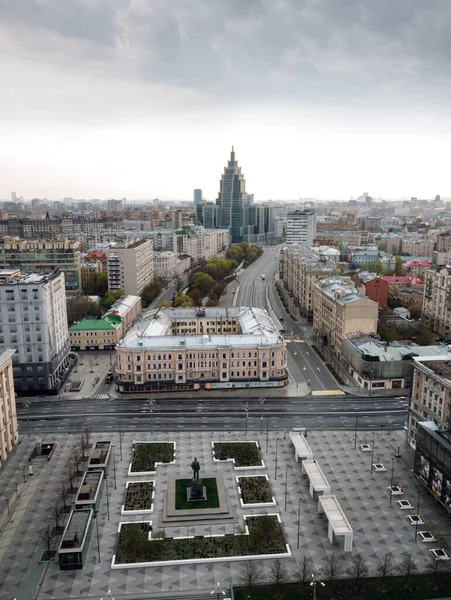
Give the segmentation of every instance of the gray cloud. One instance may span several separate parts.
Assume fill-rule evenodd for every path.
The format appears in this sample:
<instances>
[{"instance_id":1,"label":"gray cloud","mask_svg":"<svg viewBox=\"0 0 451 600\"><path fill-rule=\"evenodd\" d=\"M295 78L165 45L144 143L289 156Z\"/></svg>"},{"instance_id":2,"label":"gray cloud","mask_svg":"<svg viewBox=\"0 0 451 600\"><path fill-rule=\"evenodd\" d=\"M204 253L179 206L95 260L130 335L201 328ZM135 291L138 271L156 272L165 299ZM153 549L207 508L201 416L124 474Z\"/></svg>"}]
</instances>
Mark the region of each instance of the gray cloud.
<instances>
[{"instance_id":1,"label":"gray cloud","mask_svg":"<svg viewBox=\"0 0 451 600\"><path fill-rule=\"evenodd\" d=\"M393 102L415 97L417 102L440 102L440 92L449 89L451 56L451 5L449 0L195 0L69 0L0 0L0 31L8 41L6 49L10 56L17 53L35 62L65 62L84 73L95 69L96 76L133 78L140 81L202 90L218 101L241 102L278 98L326 103L356 102L365 99Z\"/></svg>"}]
</instances>

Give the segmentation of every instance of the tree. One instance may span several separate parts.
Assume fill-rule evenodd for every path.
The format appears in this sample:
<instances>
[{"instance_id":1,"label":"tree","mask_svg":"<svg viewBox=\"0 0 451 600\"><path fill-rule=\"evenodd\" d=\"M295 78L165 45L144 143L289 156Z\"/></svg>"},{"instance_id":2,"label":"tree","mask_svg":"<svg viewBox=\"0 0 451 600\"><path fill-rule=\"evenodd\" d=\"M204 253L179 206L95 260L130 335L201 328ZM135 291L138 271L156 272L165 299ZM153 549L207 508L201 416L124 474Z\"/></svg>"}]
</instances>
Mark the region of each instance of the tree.
<instances>
[{"instance_id":1,"label":"tree","mask_svg":"<svg viewBox=\"0 0 451 600\"><path fill-rule=\"evenodd\" d=\"M345 271L345 268L343 264L342 263L338 263L336 266L336 268L337 272L341 275L343 275Z\"/></svg>"},{"instance_id":2,"label":"tree","mask_svg":"<svg viewBox=\"0 0 451 600\"><path fill-rule=\"evenodd\" d=\"M277 586L286 582L289 581L289 575L288 570L285 564L278 558L270 565L269 578L270 582Z\"/></svg>"},{"instance_id":3,"label":"tree","mask_svg":"<svg viewBox=\"0 0 451 600\"><path fill-rule=\"evenodd\" d=\"M71 492L75 491L74 490L74 482L76 478L76 469L71 459L70 458L68 462L66 465L64 472L66 479L69 484Z\"/></svg>"},{"instance_id":4,"label":"tree","mask_svg":"<svg viewBox=\"0 0 451 600\"><path fill-rule=\"evenodd\" d=\"M186 295L190 298L192 299L194 306L201 306L202 304L203 296L198 288L192 288L192 289L188 291Z\"/></svg>"},{"instance_id":5,"label":"tree","mask_svg":"<svg viewBox=\"0 0 451 600\"><path fill-rule=\"evenodd\" d=\"M81 468L84 461L83 453L80 447L78 445L73 448L70 458L70 460L74 468L75 475L78 476L81 474L82 470Z\"/></svg>"},{"instance_id":6,"label":"tree","mask_svg":"<svg viewBox=\"0 0 451 600\"><path fill-rule=\"evenodd\" d=\"M104 312L108 311L115 302L120 299L123 294L123 290L110 290L106 292L106 293L100 304L101 311Z\"/></svg>"},{"instance_id":7,"label":"tree","mask_svg":"<svg viewBox=\"0 0 451 600\"><path fill-rule=\"evenodd\" d=\"M253 587L261 581L262 577L262 571L255 560L249 560L244 562L241 569L239 577L239 582L243 585L249 588Z\"/></svg>"},{"instance_id":8,"label":"tree","mask_svg":"<svg viewBox=\"0 0 451 600\"><path fill-rule=\"evenodd\" d=\"M376 267L376 274L381 275L384 273L384 266L381 260L379 258L376 262L375 269Z\"/></svg>"},{"instance_id":9,"label":"tree","mask_svg":"<svg viewBox=\"0 0 451 600\"><path fill-rule=\"evenodd\" d=\"M365 271L370 272L374 272L375 268L372 261L365 261L362 265L362 270Z\"/></svg>"},{"instance_id":10,"label":"tree","mask_svg":"<svg viewBox=\"0 0 451 600\"><path fill-rule=\"evenodd\" d=\"M395 259L395 267L394 272L396 276L399 276L403 274L403 264L402 260L400 256L396 256Z\"/></svg>"},{"instance_id":11,"label":"tree","mask_svg":"<svg viewBox=\"0 0 451 600\"><path fill-rule=\"evenodd\" d=\"M415 562L410 553L407 553L401 560L398 565L398 570L401 575L405 575L408 580L410 575L418 570L418 568Z\"/></svg>"},{"instance_id":12,"label":"tree","mask_svg":"<svg viewBox=\"0 0 451 600\"><path fill-rule=\"evenodd\" d=\"M158 306L160 308L169 308L171 307L171 303L168 299L167 301L160 302Z\"/></svg>"},{"instance_id":13,"label":"tree","mask_svg":"<svg viewBox=\"0 0 451 600\"><path fill-rule=\"evenodd\" d=\"M98 318L100 315L100 306L85 296L76 296L68 299L66 303L68 324L70 327L75 322L77 322L87 317L91 317Z\"/></svg>"},{"instance_id":14,"label":"tree","mask_svg":"<svg viewBox=\"0 0 451 600\"><path fill-rule=\"evenodd\" d=\"M199 289L200 292L204 295L208 294L214 286L214 280L211 276L206 273L199 272L194 274L193 279L195 287Z\"/></svg>"},{"instance_id":15,"label":"tree","mask_svg":"<svg viewBox=\"0 0 451 600\"><path fill-rule=\"evenodd\" d=\"M369 573L368 563L364 557L359 553L352 557L350 566L348 572L354 579L358 580L362 578L368 577Z\"/></svg>"},{"instance_id":16,"label":"tree","mask_svg":"<svg viewBox=\"0 0 451 600\"><path fill-rule=\"evenodd\" d=\"M83 288L83 292L87 295L95 295L104 296L108 290L108 275L106 271L101 271L93 274L87 283L87 285Z\"/></svg>"},{"instance_id":17,"label":"tree","mask_svg":"<svg viewBox=\"0 0 451 600\"><path fill-rule=\"evenodd\" d=\"M49 518L45 523L44 527L40 530L39 535L39 539L40 545L44 548L47 555L47 559L51 558L52 549L52 545L55 535L52 521Z\"/></svg>"},{"instance_id":18,"label":"tree","mask_svg":"<svg viewBox=\"0 0 451 600\"><path fill-rule=\"evenodd\" d=\"M343 570L342 565L340 561L336 556L332 554L327 558L323 561L324 563L321 569L322 576L328 581L332 584L341 574Z\"/></svg>"},{"instance_id":19,"label":"tree","mask_svg":"<svg viewBox=\"0 0 451 600\"><path fill-rule=\"evenodd\" d=\"M64 512L67 512L69 508L69 504L70 496L67 489L66 481L67 480L63 479L58 486L56 491L57 493L57 497L62 503Z\"/></svg>"},{"instance_id":20,"label":"tree","mask_svg":"<svg viewBox=\"0 0 451 600\"><path fill-rule=\"evenodd\" d=\"M395 566L393 562L392 556L388 553L383 556L383 557L378 559L378 563L377 563L375 571L378 576L381 577L383 582L385 582L386 577L390 577L395 570Z\"/></svg>"},{"instance_id":21,"label":"tree","mask_svg":"<svg viewBox=\"0 0 451 600\"><path fill-rule=\"evenodd\" d=\"M311 577L314 573L314 567L313 560L305 554L297 564L297 574L298 580L304 583L311 580Z\"/></svg>"},{"instance_id":22,"label":"tree","mask_svg":"<svg viewBox=\"0 0 451 600\"><path fill-rule=\"evenodd\" d=\"M218 300L212 299L208 299L207 303L206 304L207 307L214 307L218 306L219 303Z\"/></svg>"},{"instance_id":23,"label":"tree","mask_svg":"<svg viewBox=\"0 0 451 600\"><path fill-rule=\"evenodd\" d=\"M189 307L193 306L193 300L188 296L184 294L180 293L178 293L174 300L173 305L175 307Z\"/></svg>"},{"instance_id":24,"label":"tree","mask_svg":"<svg viewBox=\"0 0 451 600\"><path fill-rule=\"evenodd\" d=\"M50 506L49 513L51 521L54 525L54 533L60 533L62 529L60 526L60 522L62 515L64 511L63 506L58 498L55 498Z\"/></svg>"}]
</instances>

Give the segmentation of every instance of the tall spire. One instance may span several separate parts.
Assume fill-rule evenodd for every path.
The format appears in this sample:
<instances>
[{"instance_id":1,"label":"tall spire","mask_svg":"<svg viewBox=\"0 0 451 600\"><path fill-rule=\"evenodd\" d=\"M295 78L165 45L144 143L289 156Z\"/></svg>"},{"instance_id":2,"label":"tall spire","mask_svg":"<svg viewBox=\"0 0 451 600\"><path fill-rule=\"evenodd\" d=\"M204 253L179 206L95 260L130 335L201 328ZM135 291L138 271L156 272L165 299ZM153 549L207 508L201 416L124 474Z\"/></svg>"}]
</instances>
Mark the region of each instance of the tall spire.
<instances>
[{"instance_id":1,"label":"tall spire","mask_svg":"<svg viewBox=\"0 0 451 600\"><path fill-rule=\"evenodd\" d=\"M235 155L234 146L232 146L231 157L231 162L235 162Z\"/></svg>"}]
</instances>

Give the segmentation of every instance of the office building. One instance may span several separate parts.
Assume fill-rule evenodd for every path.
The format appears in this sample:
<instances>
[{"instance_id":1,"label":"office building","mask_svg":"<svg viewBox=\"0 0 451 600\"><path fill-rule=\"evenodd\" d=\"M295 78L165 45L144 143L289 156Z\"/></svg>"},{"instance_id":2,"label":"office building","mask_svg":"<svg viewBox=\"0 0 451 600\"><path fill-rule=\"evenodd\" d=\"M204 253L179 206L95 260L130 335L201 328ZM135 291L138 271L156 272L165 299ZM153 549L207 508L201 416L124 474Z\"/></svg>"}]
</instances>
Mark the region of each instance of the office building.
<instances>
[{"instance_id":1,"label":"office building","mask_svg":"<svg viewBox=\"0 0 451 600\"><path fill-rule=\"evenodd\" d=\"M12 358L15 352L12 348L1 351L0 358L0 464L6 460L7 456L18 440L18 428L16 407L14 382L12 364Z\"/></svg>"},{"instance_id":2,"label":"office building","mask_svg":"<svg viewBox=\"0 0 451 600\"><path fill-rule=\"evenodd\" d=\"M0 242L0 269L18 269L28 273L40 273L55 270L59 270L64 273L65 287L68 292L78 292L81 286L81 280L80 249L78 241L29 241L14 237L5 236Z\"/></svg>"},{"instance_id":3,"label":"office building","mask_svg":"<svg viewBox=\"0 0 451 600\"><path fill-rule=\"evenodd\" d=\"M121 290L127 295L140 295L145 287L152 282L154 274L153 267L153 245L151 240L144 240L138 239L111 246L107 251L108 260L107 264L108 274L108 290Z\"/></svg>"},{"instance_id":4,"label":"office building","mask_svg":"<svg viewBox=\"0 0 451 600\"><path fill-rule=\"evenodd\" d=\"M424 285L424 291L422 315L422 323L429 329L447 338L451 338L451 268L449 265L432 267L426 271Z\"/></svg>"},{"instance_id":5,"label":"office building","mask_svg":"<svg viewBox=\"0 0 451 600\"><path fill-rule=\"evenodd\" d=\"M202 203L203 199L202 189L194 189L193 196L194 204L197 205L201 203Z\"/></svg>"},{"instance_id":6,"label":"office building","mask_svg":"<svg viewBox=\"0 0 451 600\"><path fill-rule=\"evenodd\" d=\"M116 361L116 385L120 392L133 392L182 390L281 387L287 384L287 359L286 344L266 311L262 309L237 307L233 308L207 308L161 309L151 311L146 319L135 326L117 346Z\"/></svg>"},{"instance_id":7,"label":"office building","mask_svg":"<svg viewBox=\"0 0 451 600\"><path fill-rule=\"evenodd\" d=\"M196 205L196 219L197 223L201 225L207 229L212 229L216 227L216 218L217 206L212 202L203 202Z\"/></svg>"},{"instance_id":8,"label":"office building","mask_svg":"<svg viewBox=\"0 0 451 600\"><path fill-rule=\"evenodd\" d=\"M306 248L311 248L316 235L316 212L311 209L307 209L303 210L297 210L287 215L286 236L287 244L294 243Z\"/></svg>"},{"instance_id":9,"label":"office building","mask_svg":"<svg viewBox=\"0 0 451 600\"><path fill-rule=\"evenodd\" d=\"M164 251L162 252L154 252L154 271L155 275L166 281L171 281L176 275L176 268L177 258L175 253L171 251Z\"/></svg>"},{"instance_id":10,"label":"office building","mask_svg":"<svg viewBox=\"0 0 451 600\"><path fill-rule=\"evenodd\" d=\"M69 374L70 362L70 347L66 307L66 296L64 286L64 274L56 270L45 274L34 274L22 273L17 270L2 270L0 274L0 350L11 348L16 351L12 359L15 390L18 394L29 395L58 392Z\"/></svg>"}]
</instances>

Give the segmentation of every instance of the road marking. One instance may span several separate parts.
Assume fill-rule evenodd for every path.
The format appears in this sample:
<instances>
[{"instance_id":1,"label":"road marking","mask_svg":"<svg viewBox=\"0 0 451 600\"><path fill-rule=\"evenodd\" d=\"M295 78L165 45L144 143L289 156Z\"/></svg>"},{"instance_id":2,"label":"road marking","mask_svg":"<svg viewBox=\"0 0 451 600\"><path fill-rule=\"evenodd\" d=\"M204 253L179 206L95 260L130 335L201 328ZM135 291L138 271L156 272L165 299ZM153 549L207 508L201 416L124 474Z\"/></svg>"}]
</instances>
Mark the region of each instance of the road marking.
<instances>
[{"instance_id":1,"label":"road marking","mask_svg":"<svg viewBox=\"0 0 451 600\"><path fill-rule=\"evenodd\" d=\"M337 390L315 390L311 392L312 396L340 396L345 395L345 392L341 390L335 389Z\"/></svg>"}]
</instances>

